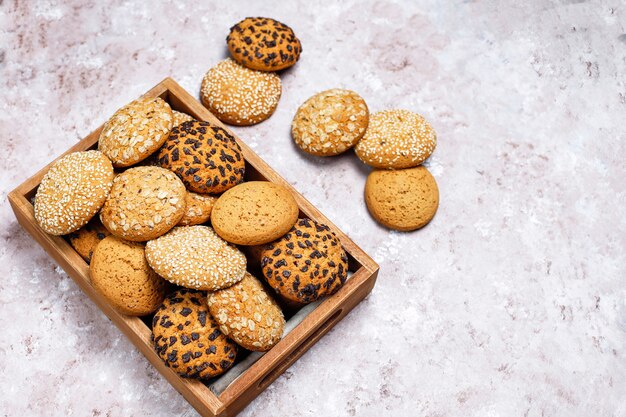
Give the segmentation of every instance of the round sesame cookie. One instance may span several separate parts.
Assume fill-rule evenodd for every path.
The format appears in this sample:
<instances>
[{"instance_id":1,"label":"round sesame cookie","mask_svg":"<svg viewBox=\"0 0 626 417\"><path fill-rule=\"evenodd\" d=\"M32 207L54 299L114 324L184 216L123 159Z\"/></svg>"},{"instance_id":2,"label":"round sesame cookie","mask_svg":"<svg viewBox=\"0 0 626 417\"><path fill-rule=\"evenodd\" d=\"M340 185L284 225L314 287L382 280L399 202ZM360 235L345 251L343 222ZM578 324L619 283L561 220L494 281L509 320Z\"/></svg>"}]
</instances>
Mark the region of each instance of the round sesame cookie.
<instances>
[{"instance_id":1,"label":"round sesame cookie","mask_svg":"<svg viewBox=\"0 0 626 417\"><path fill-rule=\"evenodd\" d=\"M244 67L231 59L227 59L219 63L208 71L203 79L201 87L201 101L219 120L232 125L247 126L259 123L269 118L275 111L281 95L282 90L280 78L276 74L272 73L257 71Z\"/></svg>"},{"instance_id":2,"label":"round sesame cookie","mask_svg":"<svg viewBox=\"0 0 626 417\"><path fill-rule=\"evenodd\" d=\"M152 339L157 353L166 364L181 376L206 379L222 374L232 366L236 358L238 346L220 332L218 325L209 314L206 304L206 295L202 292L182 289L167 296L163 303L158 309L153 318L152 327Z\"/></svg>"},{"instance_id":3,"label":"round sesame cookie","mask_svg":"<svg viewBox=\"0 0 626 417\"><path fill-rule=\"evenodd\" d=\"M369 114L366 103L359 95L352 91L343 89L330 89L314 95L302 104L297 111L292 122L292 136L296 144L305 152L318 156L330 156L337 155L353 147L363 136L368 126Z\"/></svg>"},{"instance_id":4,"label":"round sesame cookie","mask_svg":"<svg viewBox=\"0 0 626 417\"><path fill-rule=\"evenodd\" d=\"M90 266L91 285L108 300L116 310L126 315L141 316L154 312L164 299L169 285L150 268L144 256L144 247L143 243L130 242L113 236L109 236L102 240L95 249Z\"/></svg>"},{"instance_id":5,"label":"round sesame cookie","mask_svg":"<svg viewBox=\"0 0 626 417\"><path fill-rule=\"evenodd\" d=\"M185 196L186 208L183 216L178 223L179 226L197 225L200 224L205 223L209 220L213 206L218 197L209 195L195 193L188 191Z\"/></svg>"},{"instance_id":6,"label":"round sesame cookie","mask_svg":"<svg viewBox=\"0 0 626 417\"><path fill-rule=\"evenodd\" d=\"M355 151L358 157L365 163L375 168L388 169L400 169L413 167L419 165L431 155L436 145L436 135L432 127L421 115L405 110L385 110L371 115L368 127L363 137L355 146Z\"/></svg>"},{"instance_id":7,"label":"round sesame cookie","mask_svg":"<svg viewBox=\"0 0 626 417\"><path fill-rule=\"evenodd\" d=\"M177 126L187 121L191 121L195 120L193 117L185 113L173 110L172 111L173 116L173 120L172 127L173 127Z\"/></svg>"},{"instance_id":8,"label":"round sesame cookie","mask_svg":"<svg viewBox=\"0 0 626 417\"><path fill-rule=\"evenodd\" d=\"M268 295L260 281L247 272L245 276L239 283L225 289L209 294L207 298L209 311L220 327L221 331L242 347L254 351L267 351L281 339L284 329L285 321L282 311L276 302Z\"/></svg>"},{"instance_id":9,"label":"round sesame cookie","mask_svg":"<svg viewBox=\"0 0 626 417\"><path fill-rule=\"evenodd\" d=\"M262 71L278 71L293 66L299 58L302 48L301 44L291 28L286 25L271 18L255 17L248 17L232 27L226 40L230 53L235 60L246 67Z\"/></svg>"},{"instance_id":10,"label":"round sesame cookie","mask_svg":"<svg viewBox=\"0 0 626 417\"><path fill-rule=\"evenodd\" d=\"M206 194L213 194L220 193L242 182L245 171L245 162L239 145L231 134L221 127L202 121L188 121L174 128L169 137L159 152L158 159L161 166L170 170L178 175L190 191Z\"/></svg>"},{"instance_id":11,"label":"round sesame cookie","mask_svg":"<svg viewBox=\"0 0 626 417\"><path fill-rule=\"evenodd\" d=\"M414 168L401 170L377 170L370 173L367 178L365 188L365 199L369 211L378 222L389 228L402 231L411 231L422 227L429 223L436 213L439 202L439 192L435 179L425 167L419 166Z\"/></svg>"},{"instance_id":12,"label":"round sesame cookie","mask_svg":"<svg viewBox=\"0 0 626 417\"><path fill-rule=\"evenodd\" d=\"M211 221L216 233L229 242L241 245L257 245L270 242L285 234L297 221L299 210L297 203L289 190L280 185L265 181L250 181L241 184L229 190L220 196L214 205L211 217Z\"/></svg>"},{"instance_id":13,"label":"round sesame cookie","mask_svg":"<svg viewBox=\"0 0 626 417\"><path fill-rule=\"evenodd\" d=\"M190 226L176 227L167 234L147 243L146 248L146 257L150 265L157 273L176 285L201 290L215 291L233 285L242 279L246 271L246 258L237 248L229 244L218 236L209 226Z\"/></svg>"},{"instance_id":14,"label":"round sesame cookie","mask_svg":"<svg viewBox=\"0 0 626 417\"><path fill-rule=\"evenodd\" d=\"M96 246L105 238L111 234L102 224L97 216L94 216L86 225L76 231L72 232L66 236L70 244L83 259L88 263L90 263L93 252Z\"/></svg>"},{"instance_id":15,"label":"round sesame cookie","mask_svg":"<svg viewBox=\"0 0 626 417\"><path fill-rule=\"evenodd\" d=\"M348 270L348 258L338 239L328 226L321 224L309 219L299 219L293 228L280 239L265 246L261 253L261 267L263 275L269 284L276 292L290 301L298 303L308 303L336 292L346 281Z\"/></svg>"},{"instance_id":16,"label":"round sesame cookie","mask_svg":"<svg viewBox=\"0 0 626 417\"><path fill-rule=\"evenodd\" d=\"M185 213L185 199L186 191L184 185L174 173L163 168L151 166L141 166L131 168L116 176L110 193L100 213L100 219L105 227L114 235L130 241L146 241L161 236L177 224Z\"/></svg>"},{"instance_id":17,"label":"round sesame cookie","mask_svg":"<svg viewBox=\"0 0 626 417\"><path fill-rule=\"evenodd\" d=\"M81 152L73 152L62 157L55 162L42 179L35 196L34 209L35 218L40 227L47 233L54 235L64 235L77 230L86 224L100 209L104 203L110 191L114 176L113 167L110 160L99 151L92 150Z\"/></svg>"},{"instance_id":18,"label":"round sesame cookie","mask_svg":"<svg viewBox=\"0 0 626 417\"><path fill-rule=\"evenodd\" d=\"M159 98L152 99L144 98L132 102L116 111L112 117L105 123L99 138L98 149L110 159L115 167L128 167L146 158L159 149L168 136L173 124L172 111L168 103Z\"/></svg>"}]
</instances>

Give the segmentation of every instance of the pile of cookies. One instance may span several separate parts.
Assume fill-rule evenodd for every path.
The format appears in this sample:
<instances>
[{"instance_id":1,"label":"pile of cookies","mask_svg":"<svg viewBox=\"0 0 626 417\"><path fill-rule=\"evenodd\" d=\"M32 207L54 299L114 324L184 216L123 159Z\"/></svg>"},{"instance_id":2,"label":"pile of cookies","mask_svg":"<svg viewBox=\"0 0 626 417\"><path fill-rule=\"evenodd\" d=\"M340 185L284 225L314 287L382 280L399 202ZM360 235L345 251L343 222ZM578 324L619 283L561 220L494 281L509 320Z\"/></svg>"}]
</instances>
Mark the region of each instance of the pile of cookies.
<instances>
[{"instance_id":1,"label":"pile of cookies","mask_svg":"<svg viewBox=\"0 0 626 417\"><path fill-rule=\"evenodd\" d=\"M105 124L99 137L98 150L69 153L55 162L41 181L34 200L35 217L40 227L50 235L64 235L77 252L89 263L91 284L121 313L134 316L153 315L152 330L155 349L168 366L184 377L210 378L223 373L233 365L240 349L267 351L281 339L286 322L281 306L300 306L336 292L347 279L348 259L337 237L327 226L302 217L292 192L283 186L265 181L245 181L246 165L240 146L232 135L221 127L172 110L165 100L144 98L122 107Z\"/></svg>"},{"instance_id":2,"label":"pile of cookies","mask_svg":"<svg viewBox=\"0 0 626 417\"><path fill-rule=\"evenodd\" d=\"M273 19L258 17L248 17L232 27L226 39L231 58L222 61L208 71L202 81L200 94L202 103L222 122L233 125L246 126L257 124L267 119L274 113L282 93L281 81L276 72L289 68L297 62L302 51L301 43L290 27Z\"/></svg>"},{"instance_id":3,"label":"pile of cookies","mask_svg":"<svg viewBox=\"0 0 626 417\"><path fill-rule=\"evenodd\" d=\"M299 148L310 154L323 157L337 155L354 147L356 154L361 161L376 169L368 175L365 187L365 200L370 213L380 223L389 228L404 231L414 230L425 226L436 214L439 199L438 188L434 178L422 164L434 151L436 144L436 134L428 122L421 115L405 110L385 110L370 115L365 101L355 92L342 89L331 89L317 94L307 100L298 108L292 123L292 137Z\"/></svg>"}]
</instances>

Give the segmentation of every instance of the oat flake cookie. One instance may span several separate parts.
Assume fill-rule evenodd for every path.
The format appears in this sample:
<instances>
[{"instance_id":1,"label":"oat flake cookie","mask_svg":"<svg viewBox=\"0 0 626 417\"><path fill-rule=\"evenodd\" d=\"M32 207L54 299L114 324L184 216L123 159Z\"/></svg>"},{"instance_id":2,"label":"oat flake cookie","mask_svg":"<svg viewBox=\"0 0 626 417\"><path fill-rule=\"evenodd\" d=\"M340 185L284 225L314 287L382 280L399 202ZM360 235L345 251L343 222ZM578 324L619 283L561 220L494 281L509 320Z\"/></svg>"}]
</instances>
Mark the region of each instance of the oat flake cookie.
<instances>
[{"instance_id":1,"label":"oat flake cookie","mask_svg":"<svg viewBox=\"0 0 626 417\"><path fill-rule=\"evenodd\" d=\"M355 145L355 151L358 157L365 163L375 168L388 169L400 169L413 167L419 165L431 155L436 145L436 135L432 127L421 115L405 110L385 110L371 115L368 127L363 138Z\"/></svg>"},{"instance_id":2,"label":"oat flake cookie","mask_svg":"<svg viewBox=\"0 0 626 417\"><path fill-rule=\"evenodd\" d=\"M130 241L146 241L161 236L177 224L185 213L185 197L186 191L184 185L174 173L163 168L151 166L141 166L129 169L116 176L109 196L100 213L100 219L105 227L114 235Z\"/></svg>"},{"instance_id":3,"label":"oat flake cookie","mask_svg":"<svg viewBox=\"0 0 626 417\"><path fill-rule=\"evenodd\" d=\"M37 190L34 206L34 213L36 221L45 232L54 235L63 235L76 231L87 223L101 208L109 194L114 176L113 167L110 160L99 151L92 151L76 152L65 155L54 163L43 178Z\"/></svg>"},{"instance_id":4,"label":"oat flake cookie","mask_svg":"<svg viewBox=\"0 0 626 417\"><path fill-rule=\"evenodd\" d=\"M209 219L214 205L217 199L216 196L195 193L188 191L185 198L186 206L185 212L178 224L180 226L196 225L206 223Z\"/></svg>"},{"instance_id":5,"label":"oat flake cookie","mask_svg":"<svg viewBox=\"0 0 626 417\"><path fill-rule=\"evenodd\" d=\"M214 291L233 285L242 279L246 271L246 258L237 248L229 244L218 236L209 226L190 226L176 227L168 233L154 240L149 241L146 246L146 257L151 267L160 275L174 284L195 289Z\"/></svg>"},{"instance_id":6,"label":"oat flake cookie","mask_svg":"<svg viewBox=\"0 0 626 417\"><path fill-rule=\"evenodd\" d=\"M173 127L177 126L187 121L189 121L196 120L193 117L188 114L181 112L173 110L172 109L173 119Z\"/></svg>"},{"instance_id":7,"label":"oat flake cookie","mask_svg":"<svg viewBox=\"0 0 626 417\"><path fill-rule=\"evenodd\" d=\"M236 358L238 346L220 332L217 324L209 314L206 304L206 295L202 292L183 289L171 294L166 298L155 314L152 324L152 339L157 353L165 363L169 367L183 377L206 379L222 374L232 366Z\"/></svg>"},{"instance_id":8,"label":"oat flake cookie","mask_svg":"<svg viewBox=\"0 0 626 417\"><path fill-rule=\"evenodd\" d=\"M343 89L332 89L324 91L313 96L303 103L297 111L292 122L292 136L296 144L305 152L318 156L328 156L337 155L353 147L363 137L368 125L369 113L366 103L359 95L352 91Z\"/></svg>"},{"instance_id":9,"label":"oat flake cookie","mask_svg":"<svg viewBox=\"0 0 626 417\"><path fill-rule=\"evenodd\" d=\"M111 159L115 167L127 167L145 159L159 149L168 136L173 124L172 111L168 103L159 98L152 99L144 98L132 102L116 111L115 113L105 124L99 138L98 149Z\"/></svg>"},{"instance_id":10,"label":"oat flake cookie","mask_svg":"<svg viewBox=\"0 0 626 417\"><path fill-rule=\"evenodd\" d=\"M217 118L226 123L233 125L247 126L259 123L269 118L274 112L278 104L282 90L280 78L276 74L252 70L242 66L231 59L228 59L219 63L208 71L203 79L201 87L201 101Z\"/></svg>"}]
</instances>

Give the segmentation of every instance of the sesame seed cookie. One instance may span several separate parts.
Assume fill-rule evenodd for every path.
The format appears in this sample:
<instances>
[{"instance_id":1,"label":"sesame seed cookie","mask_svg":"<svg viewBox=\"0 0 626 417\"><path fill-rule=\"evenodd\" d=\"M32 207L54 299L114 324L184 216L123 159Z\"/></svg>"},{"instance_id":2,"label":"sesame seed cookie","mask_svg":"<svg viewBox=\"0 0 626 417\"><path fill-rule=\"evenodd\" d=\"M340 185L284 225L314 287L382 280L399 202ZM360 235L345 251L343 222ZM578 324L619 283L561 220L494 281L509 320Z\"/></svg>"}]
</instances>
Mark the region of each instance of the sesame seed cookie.
<instances>
[{"instance_id":1,"label":"sesame seed cookie","mask_svg":"<svg viewBox=\"0 0 626 417\"><path fill-rule=\"evenodd\" d=\"M185 197L186 207L184 215L178 223L179 226L197 225L200 224L205 223L210 219L211 211L218 197L209 195L195 193L188 191Z\"/></svg>"},{"instance_id":2,"label":"sesame seed cookie","mask_svg":"<svg viewBox=\"0 0 626 417\"><path fill-rule=\"evenodd\" d=\"M254 351L267 351L281 339L284 329L285 321L282 311L276 302L268 295L260 281L247 272L245 276L239 283L232 286L213 293L208 294L207 300L210 313L219 325L222 332L242 347Z\"/></svg>"},{"instance_id":3,"label":"sesame seed cookie","mask_svg":"<svg viewBox=\"0 0 626 417\"><path fill-rule=\"evenodd\" d=\"M116 111L112 117L105 123L99 138L98 147L113 163L114 167L125 167L133 165L147 157L159 149L168 136L173 124L172 111L168 103L159 98L152 99L144 98L132 102Z\"/></svg>"},{"instance_id":4,"label":"sesame seed cookie","mask_svg":"<svg viewBox=\"0 0 626 417\"><path fill-rule=\"evenodd\" d=\"M226 40L231 55L239 63L249 68L262 71L278 71L293 66L299 58L302 49L301 44L291 28L286 25L271 18L253 17L248 17L232 27Z\"/></svg>"},{"instance_id":5,"label":"sesame seed cookie","mask_svg":"<svg viewBox=\"0 0 626 417\"><path fill-rule=\"evenodd\" d=\"M173 120L172 127L173 127L177 126L187 121L191 121L195 120L193 117L185 113L173 110L172 111L173 116Z\"/></svg>"},{"instance_id":6,"label":"sesame seed cookie","mask_svg":"<svg viewBox=\"0 0 626 417\"><path fill-rule=\"evenodd\" d=\"M161 166L174 172L180 177L189 190L199 193L215 194L220 193L242 182L245 171L245 162L239 145L231 134L221 127L202 121L188 121L174 128L169 137L159 152L158 159Z\"/></svg>"},{"instance_id":7,"label":"sesame seed cookie","mask_svg":"<svg viewBox=\"0 0 626 417\"><path fill-rule=\"evenodd\" d=\"M186 191L184 185L174 173L163 168L151 166L139 166L127 170L116 176L110 193L100 213L100 219L105 227L114 235L132 241L146 241L161 236L177 224L185 213L185 199Z\"/></svg>"},{"instance_id":8,"label":"sesame seed cookie","mask_svg":"<svg viewBox=\"0 0 626 417\"><path fill-rule=\"evenodd\" d=\"M146 248L146 257L150 265L157 273L176 285L201 290L215 291L233 285L242 279L246 271L246 258L237 248L229 244L218 236L209 226L191 226L175 227L169 233L147 243Z\"/></svg>"},{"instance_id":9,"label":"sesame seed cookie","mask_svg":"<svg viewBox=\"0 0 626 417\"><path fill-rule=\"evenodd\" d=\"M92 150L81 152L73 152L62 157L55 162L44 176L37 190L34 205L34 213L36 221L45 232L54 235L64 235L77 230L86 224L101 208L110 192L114 176L113 167L110 160L99 151Z\"/></svg>"},{"instance_id":10,"label":"sesame seed cookie","mask_svg":"<svg viewBox=\"0 0 626 417\"><path fill-rule=\"evenodd\" d=\"M353 147L363 136L368 126L369 114L366 103L359 95L352 91L343 89L330 89L314 95L302 104L297 111L292 122L292 136L296 144L305 152L318 156L330 156L337 155Z\"/></svg>"},{"instance_id":11,"label":"sesame seed cookie","mask_svg":"<svg viewBox=\"0 0 626 417\"><path fill-rule=\"evenodd\" d=\"M285 234L297 221L299 210L297 203L289 190L282 186L266 181L250 181L241 184L229 190L220 196L214 205L211 217L212 224L217 234L229 242L241 245L257 245L270 242Z\"/></svg>"},{"instance_id":12,"label":"sesame seed cookie","mask_svg":"<svg viewBox=\"0 0 626 417\"><path fill-rule=\"evenodd\" d=\"M163 303L158 309L153 319L152 326L152 339L157 353L165 363L169 367L183 377L188 377L206 379L222 374L232 366L236 358L238 346L220 332L218 325L208 313L204 292L182 289L167 296Z\"/></svg>"},{"instance_id":13,"label":"sesame seed cookie","mask_svg":"<svg viewBox=\"0 0 626 417\"><path fill-rule=\"evenodd\" d=\"M402 231L411 231L425 226L434 216L437 210L439 202L439 192L435 179L425 167L419 166L414 168L401 170L375 170L368 175L365 187L365 199L369 211L378 222L389 228Z\"/></svg>"},{"instance_id":14,"label":"sesame seed cookie","mask_svg":"<svg viewBox=\"0 0 626 417\"><path fill-rule=\"evenodd\" d=\"M338 239L328 226L321 224L309 219L304 218L299 220L293 228L280 239L265 246L261 253L261 266L263 275L271 287L279 294L288 300L298 303L309 303L327 295L335 293L346 281L348 270L348 258Z\"/></svg>"},{"instance_id":15,"label":"sesame seed cookie","mask_svg":"<svg viewBox=\"0 0 626 417\"><path fill-rule=\"evenodd\" d=\"M93 252L96 246L105 238L111 234L102 224L97 216L94 216L86 225L76 231L72 232L66 236L70 244L83 259L88 263L90 263Z\"/></svg>"},{"instance_id":16,"label":"sesame seed cookie","mask_svg":"<svg viewBox=\"0 0 626 417\"><path fill-rule=\"evenodd\" d=\"M143 243L130 242L110 235L100 242L95 249L90 266L91 285L97 290L108 300L115 309L126 315L141 316L154 312L162 302L165 297L169 285L150 268L144 256L144 247Z\"/></svg>"},{"instance_id":17,"label":"sesame seed cookie","mask_svg":"<svg viewBox=\"0 0 626 417\"><path fill-rule=\"evenodd\" d=\"M232 125L247 126L259 123L269 118L275 111L281 95L282 90L280 78L276 74L272 73L257 71L244 67L230 58L219 63L208 71L203 79L201 87L201 101L219 120Z\"/></svg>"},{"instance_id":18,"label":"sesame seed cookie","mask_svg":"<svg viewBox=\"0 0 626 417\"><path fill-rule=\"evenodd\" d=\"M368 127L363 137L355 146L355 151L358 157L365 163L375 168L388 169L400 169L413 167L419 165L431 155L436 145L436 135L432 127L421 115L405 110L385 110L371 115Z\"/></svg>"}]
</instances>

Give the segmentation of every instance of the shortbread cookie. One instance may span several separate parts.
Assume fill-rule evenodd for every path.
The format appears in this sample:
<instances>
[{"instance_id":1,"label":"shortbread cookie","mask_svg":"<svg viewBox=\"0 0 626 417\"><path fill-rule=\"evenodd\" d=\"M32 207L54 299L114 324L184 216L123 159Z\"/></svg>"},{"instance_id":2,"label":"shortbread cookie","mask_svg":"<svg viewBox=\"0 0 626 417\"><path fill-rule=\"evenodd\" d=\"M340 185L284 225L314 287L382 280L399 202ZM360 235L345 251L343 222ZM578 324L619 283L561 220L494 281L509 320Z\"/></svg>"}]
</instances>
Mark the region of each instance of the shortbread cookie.
<instances>
[{"instance_id":1,"label":"shortbread cookie","mask_svg":"<svg viewBox=\"0 0 626 417\"><path fill-rule=\"evenodd\" d=\"M97 290L108 300L115 309L126 315L141 316L154 312L164 299L169 285L150 268L144 256L144 244L126 241L114 236L109 236L100 242L95 249L90 266L91 285Z\"/></svg>"},{"instance_id":2,"label":"shortbread cookie","mask_svg":"<svg viewBox=\"0 0 626 417\"><path fill-rule=\"evenodd\" d=\"M218 197L209 195L195 193L188 191L185 197L186 207L184 215L178 223L179 226L197 225L200 224L205 223L209 220L213 206Z\"/></svg>"},{"instance_id":3,"label":"shortbread cookie","mask_svg":"<svg viewBox=\"0 0 626 417\"><path fill-rule=\"evenodd\" d=\"M194 192L214 194L222 192L242 182L245 171L245 162L239 145L231 134L224 129L207 122L197 121L188 121L174 128L159 153L158 158L161 166L175 172L182 180L190 191Z\"/></svg>"},{"instance_id":4,"label":"shortbread cookie","mask_svg":"<svg viewBox=\"0 0 626 417\"><path fill-rule=\"evenodd\" d=\"M152 99L144 98L132 102L118 110L104 125L99 138L98 149L110 159L115 167L125 167L133 165L146 158L160 148L168 136L173 124L172 111L168 103L159 98Z\"/></svg>"},{"instance_id":5,"label":"shortbread cookie","mask_svg":"<svg viewBox=\"0 0 626 417\"><path fill-rule=\"evenodd\" d=\"M105 238L111 234L101 223L98 216L94 216L86 225L76 231L72 232L66 236L70 244L83 259L88 263L90 263L93 252L96 246Z\"/></svg>"},{"instance_id":6,"label":"shortbread cookie","mask_svg":"<svg viewBox=\"0 0 626 417\"><path fill-rule=\"evenodd\" d=\"M169 367L181 376L206 379L222 374L232 366L236 358L238 346L220 332L217 324L209 314L206 303L206 295L202 292L183 289L169 295L158 309L153 319L152 326L152 339L157 353L165 363Z\"/></svg>"},{"instance_id":7,"label":"shortbread cookie","mask_svg":"<svg viewBox=\"0 0 626 417\"><path fill-rule=\"evenodd\" d=\"M65 155L55 162L44 176L37 190L34 205L34 213L36 221L45 232L54 235L64 235L77 230L86 224L101 208L110 192L114 175L113 167L110 160L99 151L93 151L76 152Z\"/></svg>"},{"instance_id":8,"label":"shortbread cookie","mask_svg":"<svg viewBox=\"0 0 626 417\"><path fill-rule=\"evenodd\" d=\"M365 200L370 213L380 223L389 228L402 231L411 231L425 226L434 216L437 210L439 202L439 193L435 179L425 167L420 166L415 168L400 170L379 170L371 172L366 180L365 191Z\"/></svg>"},{"instance_id":9,"label":"shortbread cookie","mask_svg":"<svg viewBox=\"0 0 626 417\"><path fill-rule=\"evenodd\" d=\"M355 151L358 157L365 163L375 168L388 169L400 169L413 167L419 165L431 155L436 145L436 135L432 127L421 115L405 110L387 110L371 114L368 127L363 138L355 145Z\"/></svg>"},{"instance_id":10,"label":"shortbread cookie","mask_svg":"<svg viewBox=\"0 0 626 417\"><path fill-rule=\"evenodd\" d=\"M282 311L276 302L269 296L260 281L247 272L245 277L238 283L225 289L209 294L207 299L210 313L219 325L222 332L244 348L254 351L267 351L280 340L284 329L285 321Z\"/></svg>"},{"instance_id":11,"label":"shortbread cookie","mask_svg":"<svg viewBox=\"0 0 626 417\"><path fill-rule=\"evenodd\" d=\"M285 234L297 221L299 210L296 202L290 191L285 187L266 181L249 181L235 187L221 195L215 204L211 216L211 221L216 233L229 242L241 245L256 245L270 242Z\"/></svg>"},{"instance_id":12,"label":"shortbread cookie","mask_svg":"<svg viewBox=\"0 0 626 417\"><path fill-rule=\"evenodd\" d=\"M368 126L369 114L366 103L359 95L352 91L343 89L332 89L324 91L313 96L303 103L297 111L292 122L292 136L296 144L305 152L318 156L332 156L342 153L354 146L363 136Z\"/></svg>"},{"instance_id":13,"label":"shortbread cookie","mask_svg":"<svg viewBox=\"0 0 626 417\"><path fill-rule=\"evenodd\" d=\"M259 123L269 118L274 112L278 104L282 90L280 78L276 74L258 71L243 67L232 59L228 59L219 63L208 71L203 79L201 87L201 101L217 118L226 123L234 125L246 126Z\"/></svg>"},{"instance_id":14,"label":"shortbread cookie","mask_svg":"<svg viewBox=\"0 0 626 417\"><path fill-rule=\"evenodd\" d=\"M293 66L299 58L302 49L301 44L291 28L286 25L271 18L253 17L248 17L231 28L230 32L226 40L230 53L235 60L248 68L264 71L278 71Z\"/></svg>"},{"instance_id":15,"label":"shortbread cookie","mask_svg":"<svg viewBox=\"0 0 626 417\"><path fill-rule=\"evenodd\" d=\"M246 258L237 248L229 244L218 236L209 226L190 226L176 227L167 234L147 243L146 250L146 257L151 267L160 275L174 284L189 288L212 291L227 287L236 283L242 279L246 271Z\"/></svg>"},{"instance_id":16,"label":"shortbread cookie","mask_svg":"<svg viewBox=\"0 0 626 417\"><path fill-rule=\"evenodd\" d=\"M298 303L308 303L336 292L346 281L348 270L348 258L338 239L328 226L321 224L309 219L299 219L295 226L285 235L280 239L265 246L261 253L261 266L263 275L271 287L275 289L277 293L289 300Z\"/></svg>"},{"instance_id":17,"label":"shortbread cookie","mask_svg":"<svg viewBox=\"0 0 626 417\"><path fill-rule=\"evenodd\" d=\"M104 225L112 234L127 240L136 241L146 241L161 236L177 224L185 213L185 199L186 191L184 185L174 173L163 168L150 166L141 166L129 169L116 176L109 196L100 213L100 219Z\"/></svg>"},{"instance_id":18,"label":"shortbread cookie","mask_svg":"<svg viewBox=\"0 0 626 417\"><path fill-rule=\"evenodd\" d=\"M191 121L195 120L193 117L185 113L173 110L172 109L173 119L173 126L171 127L175 127L187 121Z\"/></svg>"}]
</instances>

